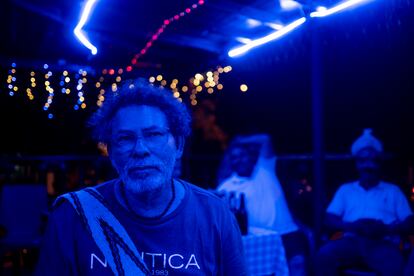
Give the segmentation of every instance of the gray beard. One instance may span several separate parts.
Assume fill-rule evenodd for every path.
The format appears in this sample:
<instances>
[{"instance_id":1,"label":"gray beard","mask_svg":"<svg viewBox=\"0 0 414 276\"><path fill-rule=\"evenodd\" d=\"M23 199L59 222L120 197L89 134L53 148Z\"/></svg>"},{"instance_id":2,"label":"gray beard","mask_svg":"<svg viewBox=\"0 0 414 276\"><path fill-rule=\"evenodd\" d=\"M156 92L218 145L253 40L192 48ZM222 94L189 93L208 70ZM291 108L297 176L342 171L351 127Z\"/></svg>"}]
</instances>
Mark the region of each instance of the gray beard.
<instances>
[{"instance_id":1,"label":"gray beard","mask_svg":"<svg viewBox=\"0 0 414 276\"><path fill-rule=\"evenodd\" d=\"M139 194L161 190L163 186L163 181L161 181L157 179L150 179L156 177L151 177L140 179L133 179L131 178L127 175L120 175L120 177L125 186L126 189L130 192L135 194Z\"/></svg>"}]
</instances>

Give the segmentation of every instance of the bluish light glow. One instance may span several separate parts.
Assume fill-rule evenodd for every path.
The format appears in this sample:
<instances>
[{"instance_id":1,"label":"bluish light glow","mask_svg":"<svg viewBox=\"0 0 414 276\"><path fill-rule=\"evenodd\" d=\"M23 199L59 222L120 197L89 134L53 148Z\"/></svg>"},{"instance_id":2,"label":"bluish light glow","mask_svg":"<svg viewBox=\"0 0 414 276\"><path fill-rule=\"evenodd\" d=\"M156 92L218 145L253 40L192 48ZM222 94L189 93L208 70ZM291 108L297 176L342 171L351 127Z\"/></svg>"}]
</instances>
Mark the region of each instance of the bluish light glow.
<instances>
[{"instance_id":1,"label":"bluish light glow","mask_svg":"<svg viewBox=\"0 0 414 276\"><path fill-rule=\"evenodd\" d=\"M74 110L79 110L79 106L77 105L75 105L74 108Z\"/></svg>"},{"instance_id":2,"label":"bluish light glow","mask_svg":"<svg viewBox=\"0 0 414 276\"><path fill-rule=\"evenodd\" d=\"M48 118L51 119L54 117L53 114L49 113L51 114L48 114Z\"/></svg>"},{"instance_id":3,"label":"bluish light glow","mask_svg":"<svg viewBox=\"0 0 414 276\"><path fill-rule=\"evenodd\" d=\"M327 9L324 7L318 7L317 11L313 12L310 13L310 17L323 17L331 15L345 9L363 2L368 1L366 0L349 0L335 6L331 8Z\"/></svg>"},{"instance_id":4,"label":"bluish light glow","mask_svg":"<svg viewBox=\"0 0 414 276\"><path fill-rule=\"evenodd\" d=\"M87 39L83 33L82 29L86 22L91 12L91 10L96 1L97 0L88 0L82 12L81 18L78 23L76 27L74 29L74 33L75 35L82 44L89 49L90 49L92 54L95 55L97 54L97 48Z\"/></svg>"},{"instance_id":5,"label":"bluish light glow","mask_svg":"<svg viewBox=\"0 0 414 276\"><path fill-rule=\"evenodd\" d=\"M276 23L268 22L266 23L265 24L265 25L270 27L275 30L279 30L283 28L283 25Z\"/></svg>"},{"instance_id":6,"label":"bluish light glow","mask_svg":"<svg viewBox=\"0 0 414 276\"><path fill-rule=\"evenodd\" d=\"M316 11L321 12L325 11L328 9L326 7L322 6L318 6L316 9Z\"/></svg>"},{"instance_id":7,"label":"bluish light glow","mask_svg":"<svg viewBox=\"0 0 414 276\"><path fill-rule=\"evenodd\" d=\"M260 21L255 19L249 18L246 22L248 26L252 28L257 27L261 25L262 25L262 21L261 23Z\"/></svg>"},{"instance_id":8,"label":"bluish light glow","mask_svg":"<svg viewBox=\"0 0 414 276\"><path fill-rule=\"evenodd\" d=\"M295 9L301 7L301 4L293 0L280 0L280 6L282 9L289 10Z\"/></svg>"},{"instance_id":9,"label":"bluish light glow","mask_svg":"<svg viewBox=\"0 0 414 276\"><path fill-rule=\"evenodd\" d=\"M16 67L16 63L13 62L11 65L14 69Z\"/></svg>"},{"instance_id":10,"label":"bluish light glow","mask_svg":"<svg viewBox=\"0 0 414 276\"><path fill-rule=\"evenodd\" d=\"M8 87L9 89L13 89L13 85L11 84L9 84Z\"/></svg>"},{"instance_id":11,"label":"bluish light glow","mask_svg":"<svg viewBox=\"0 0 414 276\"><path fill-rule=\"evenodd\" d=\"M251 42L252 40L248 38L242 37L237 37L236 40L241 43L246 44Z\"/></svg>"},{"instance_id":12,"label":"bluish light glow","mask_svg":"<svg viewBox=\"0 0 414 276\"><path fill-rule=\"evenodd\" d=\"M253 40L245 45L239 47L231 50L227 53L230 57L234 57L244 53L250 50L251 49L279 38L295 29L301 25L306 22L306 19L307 18L303 17L297 20L296 20L288 25L284 26L283 28L264 37L254 40Z\"/></svg>"},{"instance_id":13,"label":"bluish light glow","mask_svg":"<svg viewBox=\"0 0 414 276\"><path fill-rule=\"evenodd\" d=\"M43 68L46 70L46 68L47 70L49 66L47 65L49 64L44 64Z\"/></svg>"},{"instance_id":14,"label":"bluish light glow","mask_svg":"<svg viewBox=\"0 0 414 276\"><path fill-rule=\"evenodd\" d=\"M45 106L43 108L44 111L48 110L48 108L49 107Z\"/></svg>"},{"instance_id":15,"label":"bluish light glow","mask_svg":"<svg viewBox=\"0 0 414 276\"><path fill-rule=\"evenodd\" d=\"M10 91L9 94L10 96L14 96L14 92Z\"/></svg>"}]
</instances>

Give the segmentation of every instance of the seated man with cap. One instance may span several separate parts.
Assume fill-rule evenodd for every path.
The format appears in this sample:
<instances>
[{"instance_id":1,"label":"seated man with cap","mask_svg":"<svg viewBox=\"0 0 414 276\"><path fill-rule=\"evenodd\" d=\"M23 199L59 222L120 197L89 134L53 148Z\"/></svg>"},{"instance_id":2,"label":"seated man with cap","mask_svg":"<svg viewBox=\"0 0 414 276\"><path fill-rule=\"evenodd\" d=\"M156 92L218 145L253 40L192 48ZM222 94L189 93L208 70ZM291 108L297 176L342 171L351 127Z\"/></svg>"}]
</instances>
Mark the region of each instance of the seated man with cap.
<instances>
[{"instance_id":1,"label":"seated man with cap","mask_svg":"<svg viewBox=\"0 0 414 276\"><path fill-rule=\"evenodd\" d=\"M396 185L382 181L380 177L380 162L383 150L381 142L372 135L372 130L366 129L361 137L356 140L352 146L351 151L354 158L359 175L359 180L344 184L338 189L326 211L326 225L333 230L343 232L343 236L339 239L330 241L320 249L316 261L317 275L338 275L338 269L342 267L351 266L362 264L383 275L402 275L404 260L398 247L400 235L408 233L413 225L413 215L408 202L401 190Z\"/></svg>"}]
</instances>

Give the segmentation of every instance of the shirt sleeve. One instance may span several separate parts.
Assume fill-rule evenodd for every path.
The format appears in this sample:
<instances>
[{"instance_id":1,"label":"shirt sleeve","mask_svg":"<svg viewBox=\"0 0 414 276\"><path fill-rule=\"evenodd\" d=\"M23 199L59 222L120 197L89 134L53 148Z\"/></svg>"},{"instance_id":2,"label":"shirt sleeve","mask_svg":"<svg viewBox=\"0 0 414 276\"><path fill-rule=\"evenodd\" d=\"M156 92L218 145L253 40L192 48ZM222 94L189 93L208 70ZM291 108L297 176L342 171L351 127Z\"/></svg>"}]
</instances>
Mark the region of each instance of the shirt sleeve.
<instances>
[{"instance_id":1,"label":"shirt sleeve","mask_svg":"<svg viewBox=\"0 0 414 276\"><path fill-rule=\"evenodd\" d=\"M223 231L223 240L221 245L223 260L222 272L221 275L247 275L247 272L241 235L236 219L233 215L229 210L225 210L225 223L222 227Z\"/></svg>"},{"instance_id":2,"label":"shirt sleeve","mask_svg":"<svg viewBox=\"0 0 414 276\"><path fill-rule=\"evenodd\" d=\"M334 196L332 200L327 209L327 213L333 214L341 217L344 215L345 209L345 197L344 186L341 186L337 191Z\"/></svg>"},{"instance_id":3,"label":"shirt sleeve","mask_svg":"<svg viewBox=\"0 0 414 276\"><path fill-rule=\"evenodd\" d=\"M405 220L408 217L413 214L407 199L403 193L400 189L401 188L396 187L395 197L394 206L396 214L396 216L400 222Z\"/></svg>"}]
</instances>

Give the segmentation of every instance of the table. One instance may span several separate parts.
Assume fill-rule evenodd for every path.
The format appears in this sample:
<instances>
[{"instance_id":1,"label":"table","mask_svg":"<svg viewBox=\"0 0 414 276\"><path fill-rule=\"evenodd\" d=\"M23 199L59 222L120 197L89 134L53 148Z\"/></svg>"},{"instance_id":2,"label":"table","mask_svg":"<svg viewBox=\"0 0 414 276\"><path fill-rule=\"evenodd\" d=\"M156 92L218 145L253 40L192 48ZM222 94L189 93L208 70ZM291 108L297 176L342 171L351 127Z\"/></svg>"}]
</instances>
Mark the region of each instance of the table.
<instances>
[{"instance_id":1,"label":"table","mask_svg":"<svg viewBox=\"0 0 414 276\"><path fill-rule=\"evenodd\" d=\"M288 276L289 272L284 249L281 237L277 232L270 230L258 228L250 227L248 235L242 237L245 257L249 275L265 275Z\"/></svg>"}]
</instances>

